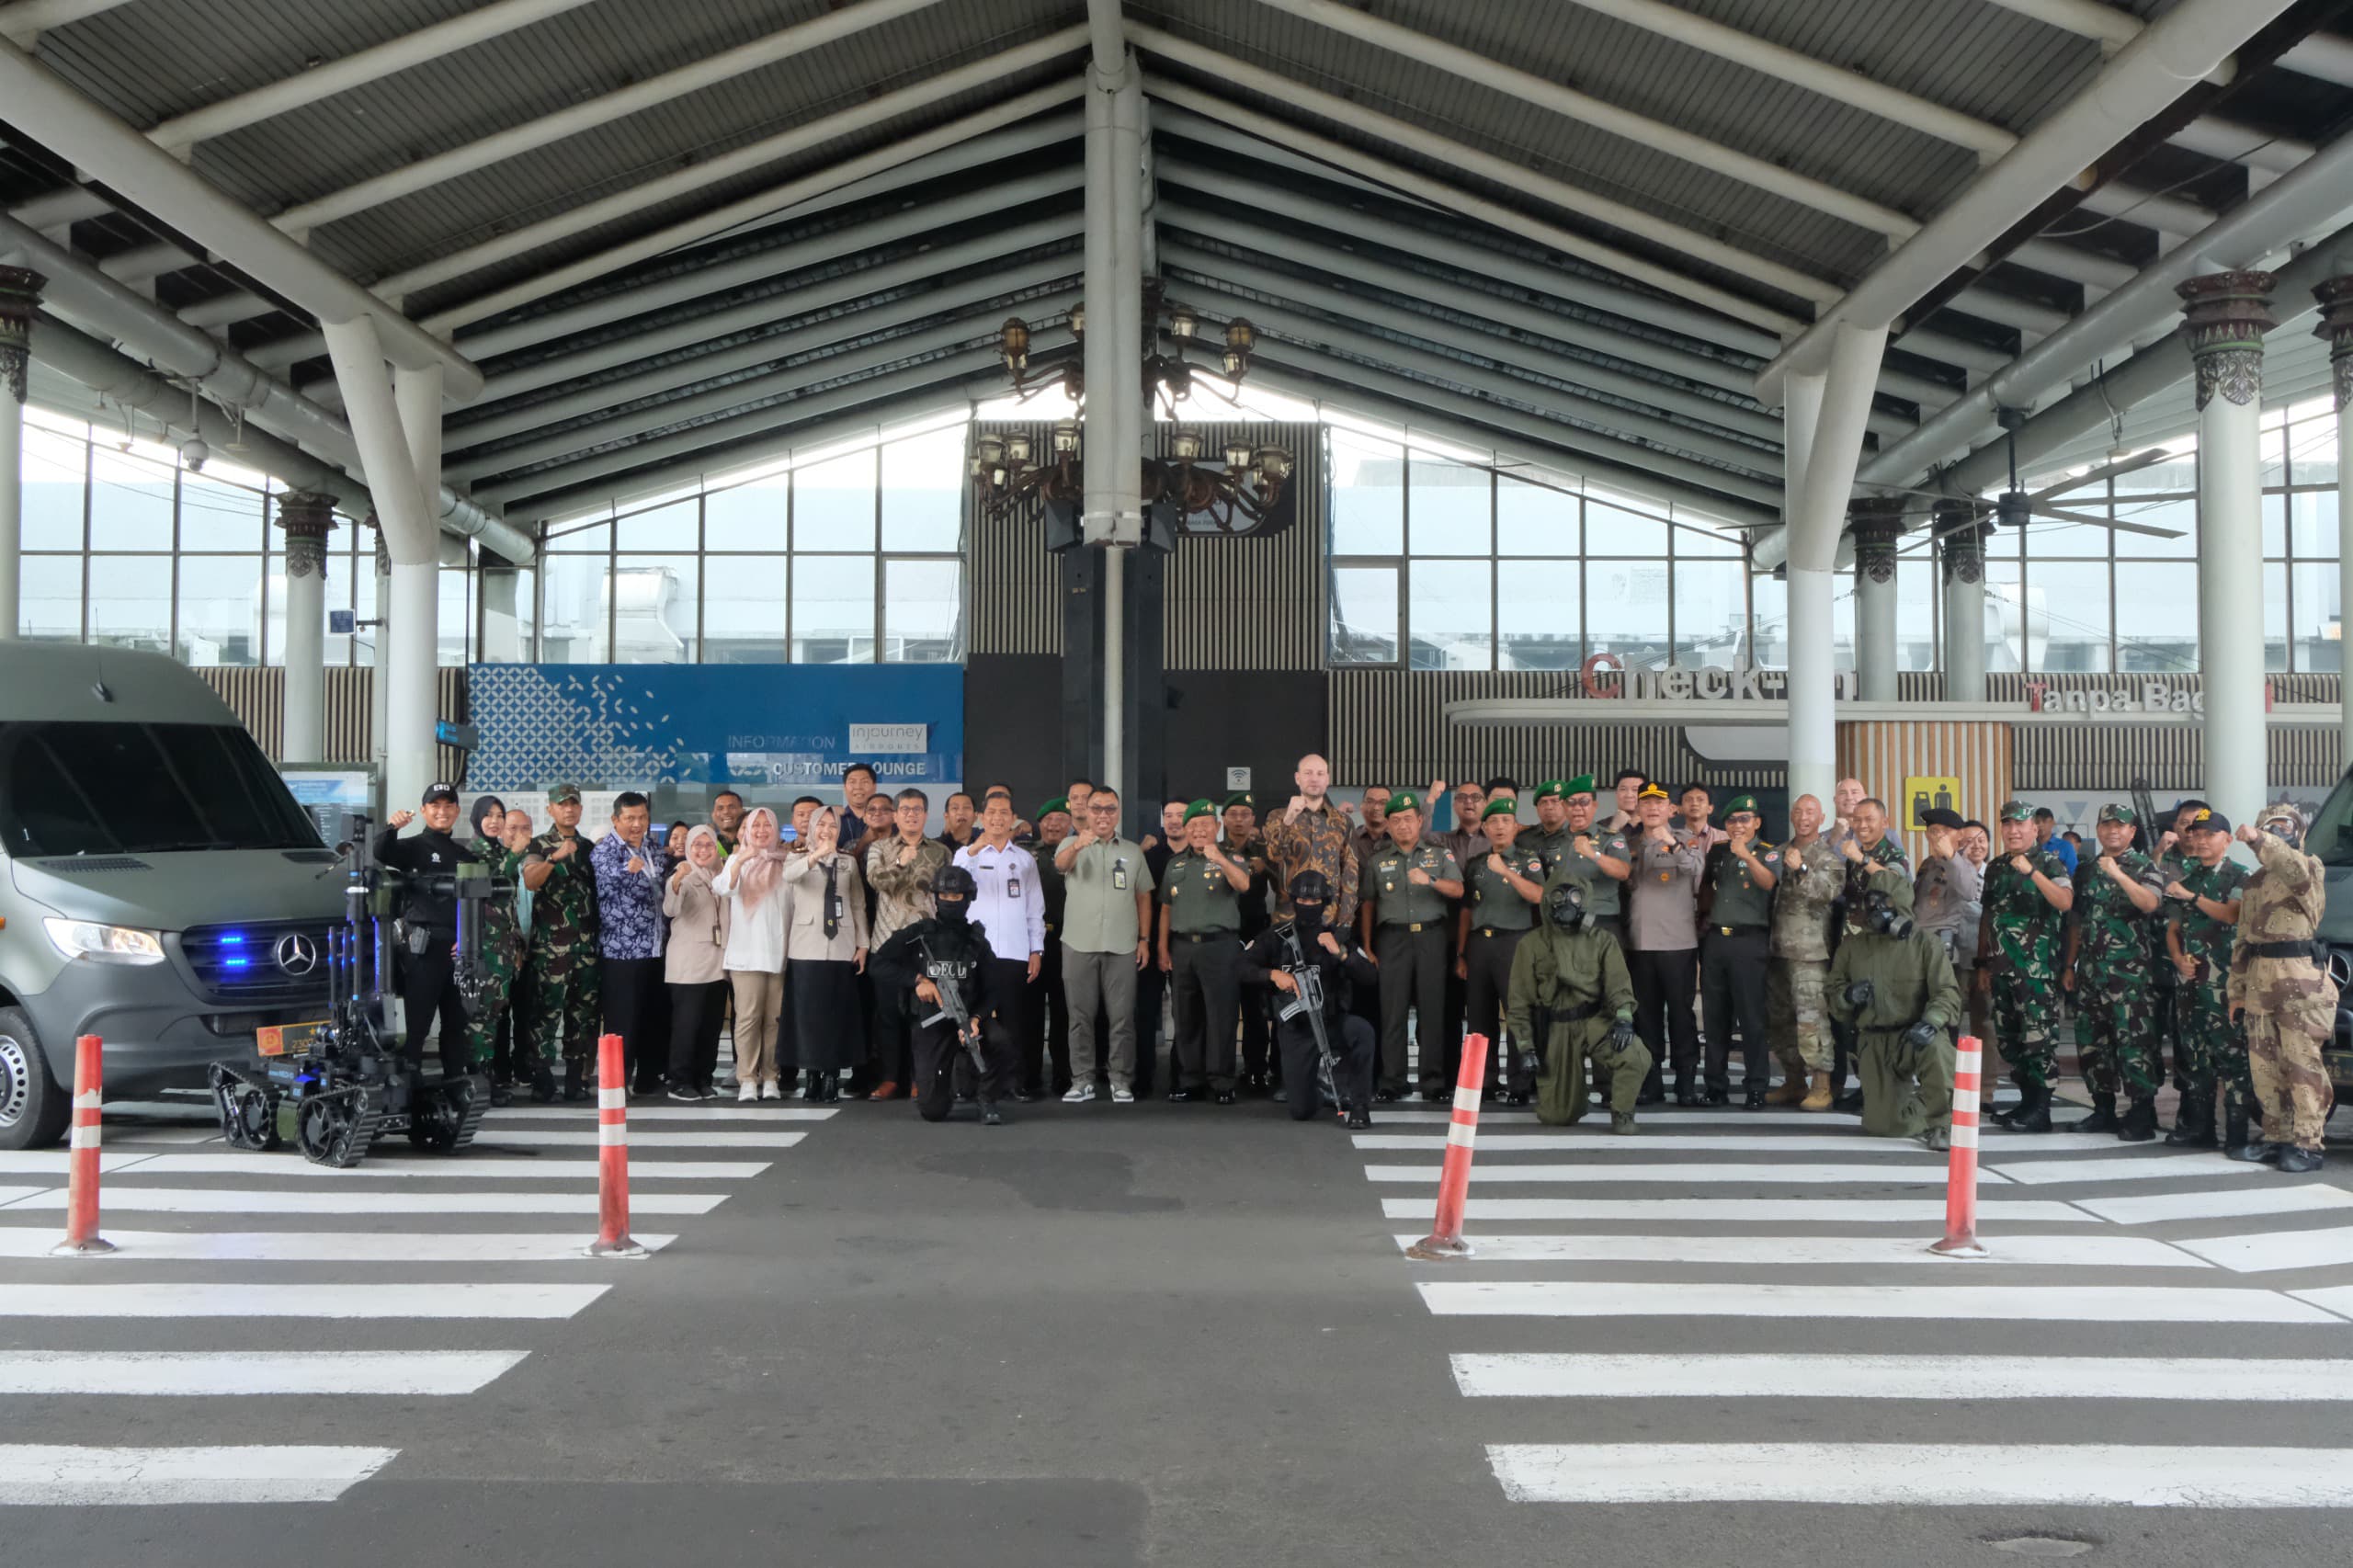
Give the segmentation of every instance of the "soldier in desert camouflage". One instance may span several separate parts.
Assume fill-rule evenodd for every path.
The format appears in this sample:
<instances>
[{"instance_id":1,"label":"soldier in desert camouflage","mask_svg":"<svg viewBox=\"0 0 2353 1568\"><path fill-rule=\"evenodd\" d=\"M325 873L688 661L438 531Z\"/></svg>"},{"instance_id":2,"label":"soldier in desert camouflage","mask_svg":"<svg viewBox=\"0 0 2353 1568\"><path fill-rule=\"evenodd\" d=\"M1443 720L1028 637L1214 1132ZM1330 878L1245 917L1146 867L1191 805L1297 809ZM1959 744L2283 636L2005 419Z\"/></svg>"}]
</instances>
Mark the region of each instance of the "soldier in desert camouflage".
<instances>
[{"instance_id":1,"label":"soldier in desert camouflage","mask_svg":"<svg viewBox=\"0 0 2353 1568\"><path fill-rule=\"evenodd\" d=\"M2266 808L2254 826L2241 825L2237 837L2253 847L2262 865L2243 892L2227 993L2231 1017L2245 1026L2253 1085L2262 1107L2265 1142L2231 1152L2233 1157L2258 1159L2290 1173L2315 1170L2323 1164L2322 1129L2333 1103L2333 1089L2320 1053L2333 1030L2338 995L2315 934L2325 901L2320 862L2301 851L2304 820L2295 805L2280 801Z\"/></svg>"}]
</instances>

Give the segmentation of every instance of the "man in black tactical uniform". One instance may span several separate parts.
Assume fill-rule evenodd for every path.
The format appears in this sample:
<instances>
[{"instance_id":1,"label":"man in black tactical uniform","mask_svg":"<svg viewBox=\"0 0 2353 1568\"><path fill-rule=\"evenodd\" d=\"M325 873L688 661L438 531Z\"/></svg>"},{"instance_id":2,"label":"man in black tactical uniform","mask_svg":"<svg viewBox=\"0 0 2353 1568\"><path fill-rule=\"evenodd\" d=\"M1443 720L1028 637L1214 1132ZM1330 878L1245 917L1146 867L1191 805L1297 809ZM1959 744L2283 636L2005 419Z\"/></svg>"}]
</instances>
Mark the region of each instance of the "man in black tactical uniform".
<instances>
[{"instance_id":1,"label":"man in black tactical uniform","mask_svg":"<svg viewBox=\"0 0 2353 1568\"><path fill-rule=\"evenodd\" d=\"M465 1010L456 984L454 949L458 934L455 891L428 881L454 877L460 864L475 864L474 854L451 835L460 815L459 795L452 783L429 784L422 798L423 831L404 840L398 834L419 815L408 811L394 812L374 843L374 855L379 863L410 877L403 891L402 938L398 945L398 964L405 1022L404 1052L412 1067L422 1067L425 1043L438 1018L440 1062L445 1075L460 1076L472 1070Z\"/></svg>"},{"instance_id":2,"label":"man in black tactical uniform","mask_svg":"<svg viewBox=\"0 0 2353 1568\"><path fill-rule=\"evenodd\" d=\"M919 1113L926 1121L943 1121L953 1108L958 1080L972 1077L985 1126L1003 1122L997 1102L1010 1092L1015 1065L1005 1050L993 1047L983 1023L997 1007L991 949L983 926L968 916L978 886L970 870L951 863L939 869L930 886L936 915L901 928L870 960L879 986L912 992L914 1089ZM969 1021L963 1040L947 1016L939 985L926 971L926 952L930 961L954 970L952 982ZM962 1060L976 1050L983 1067L976 1074Z\"/></svg>"},{"instance_id":3,"label":"man in black tactical uniform","mask_svg":"<svg viewBox=\"0 0 2353 1568\"><path fill-rule=\"evenodd\" d=\"M1331 1087L1352 1130L1369 1126L1377 1035L1371 1024L1348 1009L1352 984L1377 985L1378 971L1344 934L1326 924L1335 892L1324 873L1309 869L1292 876L1287 890L1292 916L1258 935L1245 949L1239 971L1245 984L1271 984L1276 1011L1293 1004L1300 983L1290 971L1303 960L1315 967L1321 978L1324 1035L1336 1061ZM1304 1013L1275 1021L1275 1037L1282 1062L1284 1101L1292 1119L1304 1119L1315 1115L1323 1100L1321 1063L1312 1023Z\"/></svg>"}]
</instances>

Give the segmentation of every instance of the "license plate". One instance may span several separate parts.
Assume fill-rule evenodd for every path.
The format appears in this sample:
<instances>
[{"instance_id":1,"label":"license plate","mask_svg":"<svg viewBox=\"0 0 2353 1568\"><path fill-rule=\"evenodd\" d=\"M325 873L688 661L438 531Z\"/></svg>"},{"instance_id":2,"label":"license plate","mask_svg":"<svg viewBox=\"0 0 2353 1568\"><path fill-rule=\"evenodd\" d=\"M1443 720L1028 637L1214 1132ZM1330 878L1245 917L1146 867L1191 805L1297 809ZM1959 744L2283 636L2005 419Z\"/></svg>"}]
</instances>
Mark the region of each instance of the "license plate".
<instances>
[{"instance_id":1,"label":"license plate","mask_svg":"<svg viewBox=\"0 0 2353 1568\"><path fill-rule=\"evenodd\" d=\"M2333 1084L2353 1090L2353 1051L2324 1051L2323 1057Z\"/></svg>"},{"instance_id":2,"label":"license plate","mask_svg":"<svg viewBox=\"0 0 2353 1568\"><path fill-rule=\"evenodd\" d=\"M266 1027L256 1028L257 1051L263 1057L274 1057L301 1053L307 1051L321 1030L326 1027L325 1020Z\"/></svg>"}]
</instances>

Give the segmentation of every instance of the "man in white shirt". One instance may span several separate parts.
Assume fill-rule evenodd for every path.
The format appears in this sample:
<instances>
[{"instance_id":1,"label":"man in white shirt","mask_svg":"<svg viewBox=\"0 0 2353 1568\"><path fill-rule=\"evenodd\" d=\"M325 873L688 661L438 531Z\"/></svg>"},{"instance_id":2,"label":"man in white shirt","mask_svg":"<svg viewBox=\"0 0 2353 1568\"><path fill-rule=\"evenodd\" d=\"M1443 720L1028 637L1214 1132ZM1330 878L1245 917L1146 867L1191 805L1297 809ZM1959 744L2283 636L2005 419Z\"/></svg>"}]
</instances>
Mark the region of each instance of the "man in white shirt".
<instances>
[{"instance_id":1,"label":"man in white shirt","mask_svg":"<svg viewBox=\"0 0 2353 1568\"><path fill-rule=\"evenodd\" d=\"M1017 1061L1018 1042L1026 1039L1029 1014L1036 1005L1034 988L1042 960L1044 936L1044 902L1034 856L1011 841L1017 821L1008 795L991 795L982 816L982 836L956 852L953 863L972 872L977 887L969 918L983 926L997 971L992 978L995 995L1015 1000L999 1004L992 1027L999 1033L995 1044L1005 1061ZM1027 1103L1040 1096L1024 1087L1014 1097Z\"/></svg>"}]
</instances>

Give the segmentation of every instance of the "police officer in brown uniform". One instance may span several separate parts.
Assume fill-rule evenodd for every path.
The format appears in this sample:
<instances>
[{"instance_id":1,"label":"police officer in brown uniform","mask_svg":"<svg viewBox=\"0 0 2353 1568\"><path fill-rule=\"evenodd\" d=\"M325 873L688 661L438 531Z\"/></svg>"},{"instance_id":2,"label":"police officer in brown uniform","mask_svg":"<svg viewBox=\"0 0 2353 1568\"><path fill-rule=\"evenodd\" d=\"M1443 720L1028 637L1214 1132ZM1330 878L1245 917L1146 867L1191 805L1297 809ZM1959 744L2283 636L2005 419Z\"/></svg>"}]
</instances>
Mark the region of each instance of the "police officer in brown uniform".
<instances>
[{"instance_id":1,"label":"police officer in brown uniform","mask_svg":"<svg viewBox=\"0 0 2353 1568\"><path fill-rule=\"evenodd\" d=\"M1447 901L1462 895L1461 871L1449 851L1422 838L1423 813L1420 799L1409 791L1397 791L1389 801L1387 821L1392 844L1367 861L1359 903L1360 938L1380 970L1381 1043L1381 1101L1394 1101L1405 1090L1407 1013L1415 1013L1424 1096L1435 1100L1451 1094L1436 1071L1449 1054L1440 1034L1444 1014L1444 982L1449 964Z\"/></svg>"},{"instance_id":2,"label":"police officer in brown uniform","mask_svg":"<svg viewBox=\"0 0 2353 1568\"><path fill-rule=\"evenodd\" d=\"M1546 876L1541 853L1518 846L1519 829L1513 799L1490 800L1480 817L1487 850L1464 868L1465 894L1459 914L1457 974L1464 983L1469 1029L1490 1040L1487 1085L1504 1084L1503 1104L1526 1105L1533 1096L1533 1070L1520 1065L1530 1042L1513 1041L1514 1050L1506 1053L1503 1032L1514 952L1534 923Z\"/></svg>"}]
</instances>

